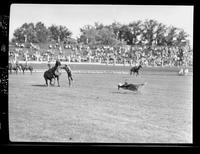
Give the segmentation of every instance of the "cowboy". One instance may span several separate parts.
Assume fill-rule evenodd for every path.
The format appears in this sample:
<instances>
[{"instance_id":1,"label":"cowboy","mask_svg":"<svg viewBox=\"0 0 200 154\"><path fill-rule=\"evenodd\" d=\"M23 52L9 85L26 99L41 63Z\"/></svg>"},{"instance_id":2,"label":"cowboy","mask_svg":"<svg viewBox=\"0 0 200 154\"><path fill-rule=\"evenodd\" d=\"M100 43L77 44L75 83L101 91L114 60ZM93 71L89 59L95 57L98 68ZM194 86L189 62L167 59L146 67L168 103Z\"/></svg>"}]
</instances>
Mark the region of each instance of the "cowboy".
<instances>
[{"instance_id":1,"label":"cowboy","mask_svg":"<svg viewBox=\"0 0 200 154\"><path fill-rule=\"evenodd\" d=\"M71 81L73 81L72 75L72 71L69 65L65 64L65 66L61 68L65 69L65 70L67 73L68 74L69 86L71 85Z\"/></svg>"}]
</instances>

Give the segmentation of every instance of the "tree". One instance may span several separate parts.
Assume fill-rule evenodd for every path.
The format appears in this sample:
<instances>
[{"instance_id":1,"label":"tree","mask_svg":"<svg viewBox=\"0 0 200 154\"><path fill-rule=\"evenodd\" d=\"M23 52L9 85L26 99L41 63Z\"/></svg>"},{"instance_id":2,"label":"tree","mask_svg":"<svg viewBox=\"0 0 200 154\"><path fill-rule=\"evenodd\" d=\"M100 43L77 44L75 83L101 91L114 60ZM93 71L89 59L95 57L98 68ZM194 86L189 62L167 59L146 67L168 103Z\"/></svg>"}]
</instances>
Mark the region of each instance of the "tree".
<instances>
[{"instance_id":1,"label":"tree","mask_svg":"<svg viewBox=\"0 0 200 154\"><path fill-rule=\"evenodd\" d=\"M190 36L182 29L181 28L177 35L176 40L176 45L179 46L184 46L185 45L187 41L187 37Z\"/></svg>"},{"instance_id":2,"label":"tree","mask_svg":"<svg viewBox=\"0 0 200 154\"><path fill-rule=\"evenodd\" d=\"M115 22L110 25L110 26L114 34L115 34L116 38L117 39L121 41L122 37L121 36L120 29L122 26L119 22Z\"/></svg>"},{"instance_id":3,"label":"tree","mask_svg":"<svg viewBox=\"0 0 200 154\"><path fill-rule=\"evenodd\" d=\"M100 30L104 28L105 26L101 23L95 22L95 26L94 26L96 30Z\"/></svg>"},{"instance_id":4,"label":"tree","mask_svg":"<svg viewBox=\"0 0 200 154\"><path fill-rule=\"evenodd\" d=\"M28 25L28 23L24 23L20 28L18 28L15 30L13 36L14 34L14 38L13 40L14 42L25 43L25 41L30 42L34 42L36 41L36 37L34 28L34 24L33 23L29 23ZM24 39L27 38L27 40Z\"/></svg>"},{"instance_id":5,"label":"tree","mask_svg":"<svg viewBox=\"0 0 200 154\"><path fill-rule=\"evenodd\" d=\"M47 42L48 38L49 32L45 25L41 22L37 22L39 23L36 23L35 28L36 37L36 41L42 43Z\"/></svg>"},{"instance_id":6,"label":"tree","mask_svg":"<svg viewBox=\"0 0 200 154\"><path fill-rule=\"evenodd\" d=\"M138 20L140 21L136 21L129 23L128 27L129 25L129 28L131 35L129 42L130 45L136 45L140 44L141 40L141 37L143 30L141 26L142 21Z\"/></svg>"},{"instance_id":7,"label":"tree","mask_svg":"<svg viewBox=\"0 0 200 154\"><path fill-rule=\"evenodd\" d=\"M165 45L165 36L167 29L167 28L164 24L160 23L159 23L156 28L155 35L155 45L161 46Z\"/></svg>"},{"instance_id":8,"label":"tree","mask_svg":"<svg viewBox=\"0 0 200 154\"><path fill-rule=\"evenodd\" d=\"M84 27L80 29L81 33L80 40L80 42L83 42L85 44L95 45L96 43L95 39L96 40L95 36L96 37L98 38L97 30L95 29L96 28L90 25L84 25L86 26L82 26Z\"/></svg>"},{"instance_id":9,"label":"tree","mask_svg":"<svg viewBox=\"0 0 200 154\"><path fill-rule=\"evenodd\" d=\"M24 39L23 30L19 28L17 28L14 32L13 34L14 38L13 37L12 42L16 42L23 43L24 41Z\"/></svg>"},{"instance_id":10,"label":"tree","mask_svg":"<svg viewBox=\"0 0 200 154\"><path fill-rule=\"evenodd\" d=\"M48 28L48 29L50 33L49 32L50 38L49 36L50 40L54 40L58 42L62 41L66 41L67 38L71 37L72 33L72 32L68 30L65 26L59 26L53 25Z\"/></svg>"},{"instance_id":11,"label":"tree","mask_svg":"<svg viewBox=\"0 0 200 154\"><path fill-rule=\"evenodd\" d=\"M165 45L170 46L175 46L176 45L176 41L177 33L176 34L177 28L173 26L171 26L167 28L167 35L165 37Z\"/></svg>"},{"instance_id":12,"label":"tree","mask_svg":"<svg viewBox=\"0 0 200 154\"><path fill-rule=\"evenodd\" d=\"M80 42L82 42L91 46L108 45L113 46L119 43L119 42L116 37L116 36L113 31L109 26L103 26L103 24L101 24L95 23L95 26L87 25L80 29L81 31Z\"/></svg>"},{"instance_id":13,"label":"tree","mask_svg":"<svg viewBox=\"0 0 200 154\"><path fill-rule=\"evenodd\" d=\"M158 22L156 20L152 20L152 19L150 20L146 20L143 25L144 26L143 35L143 40L145 45L152 46L155 42L156 36L155 38L156 30L157 25L158 27Z\"/></svg>"},{"instance_id":14,"label":"tree","mask_svg":"<svg viewBox=\"0 0 200 154\"><path fill-rule=\"evenodd\" d=\"M132 44L133 36L131 32L130 27L128 25L124 25L120 28L119 33L120 41L122 41L122 40L127 42L128 45L131 45Z\"/></svg>"},{"instance_id":15,"label":"tree","mask_svg":"<svg viewBox=\"0 0 200 154\"><path fill-rule=\"evenodd\" d=\"M59 27L60 37L60 41L62 41L66 40L66 39L71 37L72 33L67 27L60 25Z\"/></svg>"},{"instance_id":16,"label":"tree","mask_svg":"<svg viewBox=\"0 0 200 154\"><path fill-rule=\"evenodd\" d=\"M115 35L114 32L105 27L103 28L98 31L98 36L97 34L99 41L99 43L103 45L107 45L114 46L120 42L117 40Z\"/></svg>"}]
</instances>

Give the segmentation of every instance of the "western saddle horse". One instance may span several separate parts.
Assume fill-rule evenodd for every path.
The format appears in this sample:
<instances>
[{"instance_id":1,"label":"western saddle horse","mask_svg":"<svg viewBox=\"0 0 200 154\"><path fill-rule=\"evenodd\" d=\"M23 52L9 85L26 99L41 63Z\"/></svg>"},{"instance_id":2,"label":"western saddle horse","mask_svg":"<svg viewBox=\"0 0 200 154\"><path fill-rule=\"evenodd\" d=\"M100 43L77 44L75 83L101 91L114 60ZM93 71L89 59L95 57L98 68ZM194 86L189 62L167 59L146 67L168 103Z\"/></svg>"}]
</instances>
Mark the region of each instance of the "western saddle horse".
<instances>
[{"instance_id":1,"label":"western saddle horse","mask_svg":"<svg viewBox=\"0 0 200 154\"><path fill-rule=\"evenodd\" d=\"M134 74L135 72L137 77L138 74L139 76L139 71L141 67L142 69L142 66L140 64L139 66L135 66L130 69L130 75Z\"/></svg>"}]
</instances>

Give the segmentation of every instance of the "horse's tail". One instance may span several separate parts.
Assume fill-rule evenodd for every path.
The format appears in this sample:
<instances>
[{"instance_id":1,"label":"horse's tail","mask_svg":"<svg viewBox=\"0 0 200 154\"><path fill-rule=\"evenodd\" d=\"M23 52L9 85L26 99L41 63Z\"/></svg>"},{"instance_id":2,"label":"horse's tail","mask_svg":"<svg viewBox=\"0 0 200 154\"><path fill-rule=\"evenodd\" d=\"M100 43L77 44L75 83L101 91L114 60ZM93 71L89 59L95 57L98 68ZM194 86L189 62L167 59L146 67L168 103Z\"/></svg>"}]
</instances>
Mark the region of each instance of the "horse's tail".
<instances>
[{"instance_id":1,"label":"horse's tail","mask_svg":"<svg viewBox=\"0 0 200 154\"><path fill-rule=\"evenodd\" d=\"M46 81L47 75L47 71L45 71L43 75L43 76L45 79Z\"/></svg>"}]
</instances>

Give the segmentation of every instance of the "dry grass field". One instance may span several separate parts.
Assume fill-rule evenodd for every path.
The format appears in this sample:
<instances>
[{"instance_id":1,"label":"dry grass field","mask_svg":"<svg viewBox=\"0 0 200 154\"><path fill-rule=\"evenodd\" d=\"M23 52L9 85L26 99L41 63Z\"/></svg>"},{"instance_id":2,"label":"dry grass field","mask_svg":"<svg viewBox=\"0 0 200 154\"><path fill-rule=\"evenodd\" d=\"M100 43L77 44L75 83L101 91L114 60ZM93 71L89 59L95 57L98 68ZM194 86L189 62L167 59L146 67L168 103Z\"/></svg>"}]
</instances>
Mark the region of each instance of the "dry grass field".
<instances>
[{"instance_id":1,"label":"dry grass field","mask_svg":"<svg viewBox=\"0 0 200 154\"><path fill-rule=\"evenodd\" d=\"M9 135L11 141L30 142L63 142L67 143L71 142L107 143L192 143L192 102L192 75L186 76L179 76L174 72L144 72L140 76L136 77L128 74L112 73L74 73L74 83L70 88L68 85L67 75L65 72L61 74L60 83L61 87L54 86L44 87L45 83L42 72L34 72L31 76L28 72L24 75L20 74L17 75L13 74L9 76ZM147 85L139 92L126 91L121 89L117 90L117 83L126 81L134 83L140 83L147 82Z\"/></svg>"}]
</instances>

